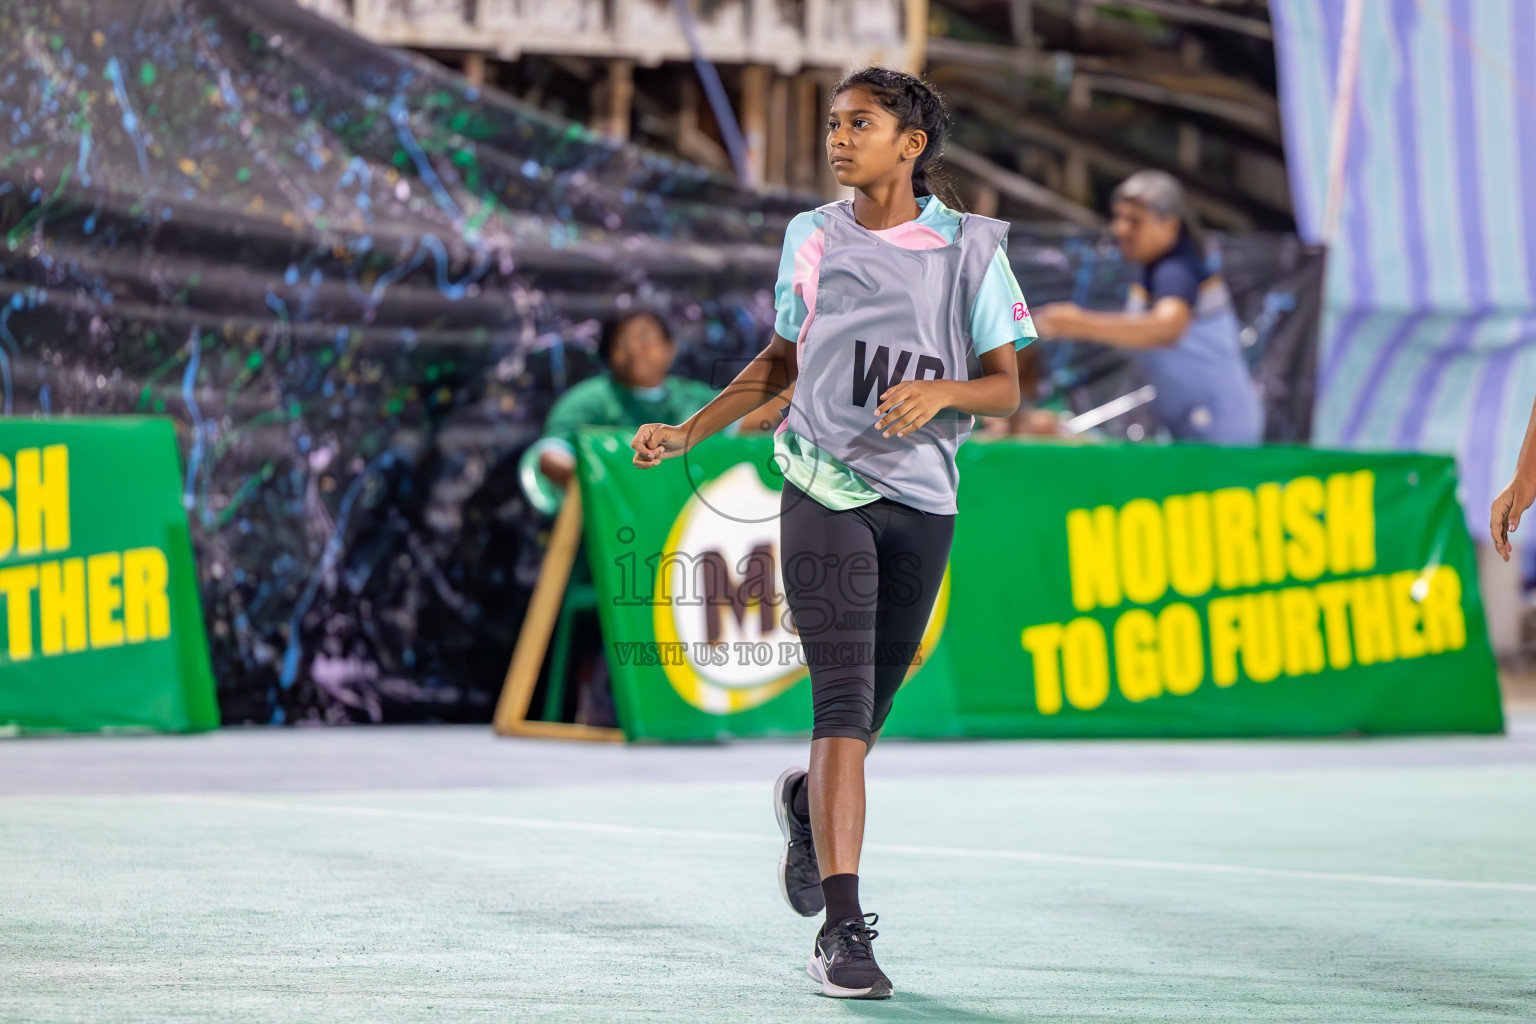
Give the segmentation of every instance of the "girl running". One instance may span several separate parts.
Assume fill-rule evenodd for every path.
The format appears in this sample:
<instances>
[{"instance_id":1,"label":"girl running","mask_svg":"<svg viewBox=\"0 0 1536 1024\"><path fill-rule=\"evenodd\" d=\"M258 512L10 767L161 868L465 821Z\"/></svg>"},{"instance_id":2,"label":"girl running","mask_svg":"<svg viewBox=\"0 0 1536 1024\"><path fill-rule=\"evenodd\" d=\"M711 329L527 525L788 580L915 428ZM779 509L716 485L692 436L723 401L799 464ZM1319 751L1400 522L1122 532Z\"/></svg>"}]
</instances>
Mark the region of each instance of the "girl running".
<instances>
[{"instance_id":1,"label":"girl running","mask_svg":"<svg viewBox=\"0 0 1536 1024\"><path fill-rule=\"evenodd\" d=\"M920 78L879 67L850 74L833 89L825 149L834 174L856 196L798 215L787 230L777 289L777 319L773 339L724 392L681 425L646 424L632 440L637 467L657 466L794 386L793 399L775 435L775 458L783 473L780 546L787 601L812 677L813 728L809 772L791 767L775 783L773 805L786 845L777 870L781 893L805 917L826 910L807 970L828 996L886 999L893 988L871 953L877 915L863 913L857 886L865 813L864 761L915 656L947 564L954 526L958 477L954 455L979 416L1008 416L1020 405L1016 354L1034 335L1024 300L1006 260L1006 223L957 211L936 196L927 169L940 152L948 119L940 96ZM968 380L967 356L973 350L984 373Z\"/></svg>"}]
</instances>

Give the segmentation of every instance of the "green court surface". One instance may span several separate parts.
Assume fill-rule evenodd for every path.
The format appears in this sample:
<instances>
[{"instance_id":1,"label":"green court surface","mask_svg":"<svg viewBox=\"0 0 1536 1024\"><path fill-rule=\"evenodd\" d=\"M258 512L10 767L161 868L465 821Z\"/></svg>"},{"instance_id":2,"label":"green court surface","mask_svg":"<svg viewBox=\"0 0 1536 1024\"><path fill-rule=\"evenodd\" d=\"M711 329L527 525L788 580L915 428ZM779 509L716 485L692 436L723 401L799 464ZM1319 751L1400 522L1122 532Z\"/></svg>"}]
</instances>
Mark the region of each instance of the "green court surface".
<instances>
[{"instance_id":1,"label":"green court surface","mask_svg":"<svg viewBox=\"0 0 1536 1024\"><path fill-rule=\"evenodd\" d=\"M898 994L883 1004L824 999L803 972L816 924L787 910L772 879L779 846L768 798L773 764L803 762L803 746L761 744L681 752L489 741L478 732L440 730L413 754L415 736L382 730L332 750L326 737L263 737L25 741L4 745L0 791L0 1021L548 1021L552 1022L910 1020L957 1021L1491 1021L1536 1019L1536 759L1532 737L1269 744L894 744L873 754L863 903L881 915L876 951ZM441 778L456 746L482 760L460 780ZM530 779L535 764L565 777Z\"/></svg>"}]
</instances>

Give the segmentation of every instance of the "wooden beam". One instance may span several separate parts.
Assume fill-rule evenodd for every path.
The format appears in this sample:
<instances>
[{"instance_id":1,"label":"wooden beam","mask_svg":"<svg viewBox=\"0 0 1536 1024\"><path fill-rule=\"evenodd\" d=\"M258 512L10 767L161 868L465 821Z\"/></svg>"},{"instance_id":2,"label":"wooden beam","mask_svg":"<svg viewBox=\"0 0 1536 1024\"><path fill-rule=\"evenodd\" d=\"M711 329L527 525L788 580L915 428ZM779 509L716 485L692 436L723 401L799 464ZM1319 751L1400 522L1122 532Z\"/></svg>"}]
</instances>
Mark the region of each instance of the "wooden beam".
<instances>
[{"instance_id":1,"label":"wooden beam","mask_svg":"<svg viewBox=\"0 0 1536 1024\"><path fill-rule=\"evenodd\" d=\"M1010 24L1011 34L1015 45L1026 50L1032 50L1036 47L1033 29L1033 0L1010 0Z\"/></svg>"},{"instance_id":2,"label":"wooden beam","mask_svg":"<svg viewBox=\"0 0 1536 1024\"><path fill-rule=\"evenodd\" d=\"M621 729L591 726L575 723L532 721L524 721L517 724L512 731L500 734L524 738L567 739L620 743L624 742L624 735Z\"/></svg>"},{"instance_id":3,"label":"wooden beam","mask_svg":"<svg viewBox=\"0 0 1536 1024\"><path fill-rule=\"evenodd\" d=\"M1091 201L1091 188L1088 157L1081 145L1068 148L1065 156L1064 173L1064 188L1066 195L1077 203L1085 204Z\"/></svg>"},{"instance_id":4,"label":"wooden beam","mask_svg":"<svg viewBox=\"0 0 1536 1024\"><path fill-rule=\"evenodd\" d=\"M1172 22L1203 25L1266 40L1273 40L1273 28L1268 21L1211 9L1200 4L1180 3L1173 0L1077 0L1082 7L1097 7L1146 11Z\"/></svg>"},{"instance_id":5,"label":"wooden beam","mask_svg":"<svg viewBox=\"0 0 1536 1024\"><path fill-rule=\"evenodd\" d=\"M1010 69L1026 74L1050 74L1056 66L1056 54L1037 50L1027 50L1020 47L975 42L943 37L933 37L927 41L926 49L929 63L943 63L950 62Z\"/></svg>"},{"instance_id":6,"label":"wooden beam","mask_svg":"<svg viewBox=\"0 0 1536 1024\"><path fill-rule=\"evenodd\" d=\"M603 108L599 115L600 132L612 140L623 142L629 140L634 95L633 72L633 61L621 57L607 61L607 77Z\"/></svg>"},{"instance_id":7,"label":"wooden beam","mask_svg":"<svg viewBox=\"0 0 1536 1024\"><path fill-rule=\"evenodd\" d=\"M1009 125L1021 136L1034 139L1069 153L1075 148L1090 162L1113 176L1124 178L1148 166L1148 162L1123 155L1091 142L1086 142L1080 137L1033 120L1009 121ZM1192 206L1205 218L1218 226L1238 230L1247 230L1253 227L1252 217L1238 207L1186 181L1184 185L1186 194Z\"/></svg>"},{"instance_id":8,"label":"wooden beam","mask_svg":"<svg viewBox=\"0 0 1536 1024\"><path fill-rule=\"evenodd\" d=\"M814 74L802 71L793 79L793 136L795 143L789 156L791 163L789 185L807 191L817 190L820 177L818 168L825 163L825 152L822 137L822 121L819 103L819 86Z\"/></svg>"},{"instance_id":9,"label":"wooden beam","mask_svg":"<svg viewBox=\"0 0 1536 1024\"><path fill-rule=\"evenodd\" d=\"M789 183L789 153L792 147L790 99L790 82L785 76L774 74L769 88L767 129L764 182L781 187Z\"/></svg>"},{"instance_id":10,"label":"wooden beam","mask_svg":"<svg viewBox=\"0 0 1536 1024\"><path fill-rule=\"evenodd\" d=\"M1111 93L1180 109L1209 114L1250 128L1266 136L1279 137L1278 113L1256 108L1248 103L1215 97L1203 96L1120 75L1094 74L1076 74L1073 80L1074 88L1080 84L1088 90Z\"/></svg>"},{"instance_id":11,"label":"wooden beam","mask_svg":"<svg viewBox=\"0 0 1536 1024\"><path fill-rule=\"evenodd\" d=\"M945 147L943 163L968 173L1000 192L1036 208L1083 227L1096 229L1103 226L1105 220L1092 209L1057 193L972 151L950 143Z\"/></svg>"},{"instance_id":12,"label":"wooden beam","mask_svg":"<svg viewBox=\"0 0 1536 1024\"><path fill-rule=\"evenodd\" d=\"M551 54L546 59L553 65L574 77L584 81L593 81L596 77L595 58L558 54Z\"/></svg>"},{"instance_id":13,"label":"wooden beam","mask_svg":"<svg viewBox=\"0 0 1536 1024\"><path fill-rule=\"evenodd\" d=\"M580 545L583 518L578 482L573 478L567 486L567 492L553 528L537 582L522 624L493 718L493 728L499 735L556 738L567 738L622 742L623 731L569 723L528 721L527 716L551 635L558 617L573 563Z\"/></svg>"},{"instance_id":14,"label":"wooden beam","mask_svg":"<svg viewBox=\"0 0 1536 1024\"><path fill-rule=\"evenodd\" d=\"M526 54L631 59L644 68L694 58L685 33L678 30L669 0L612 0L579 4L570 0L298 0L303 7L339 9L354 29L376 43L424 50L481 52L507 62ZM708 57L718 65L739 65L755 61L769 62L786 74L807 66L838 73L850 64L876 61L920 72L925 66L929 0L903 0L897 39L847 40L840 31L827 31L833 17L858 16L859 0L797 0L804 31L779 25L781 9L792 7L786 0L701 0L690 0L691 7L706 21ZM536 8L592 7L595 17L539 17ZM877 5L893 6L889 0L877 0Z\"/></svg>"},{"instance_id":15,"label":"wooden beam","mask_svg":"<svg viewBox=\"0 0 1536 1024\"><path fill-rule=\"evenodd\" d=\"M486 78L486 58L483 53L475 52L469 52L464 55L462 69L465 77L469 85L475 88L483 88Z\"/></svg>"},{"instance_id":16,"label":"wooden beam","mask_svg":"<svg viewBox=\"0 0 1536 1024\"><path fill-rule=\"evenodd\" d=\"M921 75L926 66L927 58L926 48L929 0L904 0L907 52L906 56L907 70L914 75Z\"/></svg>"},{"instance_id":17,"label":"wooden beam","mask_svg":"<svg viewBox=\"0 0 1536 1024\"><path fill-rule=\"evenodd\" d=\"M1004 69L1023 75L1056 80L1063 71L1071 74L1073 88L1080 92L1102 91L1180 109L1195 111L1231 121L1273 142L1280 140L1279 109L1275 97L1241 80L1207 71L1195 72L1180 68L1060 52L1049 52L936 37L928 42L930 61L936 65L953 65L974 73L981 67Z\"/></svg>"},{"instance_id":18,"label":"wooden beam","mask_svg":"<svg viewBox=\"0 0 1536 1024\"><path fill-rule=\"evenodd\" d=\"M951 101L951 109L969 107L998 128L1010 134L1048 146L1064 154L1077 150L1092 164L1121 179L1148 166L1148 162L1122 154L1034 117L1020 115L972 93L962 94L946 88L946 95ZM1185 191L1192 207L1215 226L1236 230L1250 230L1254 224L1251 216L1240 208L1196 185L1185 182Z\"/></svg>"},{"instance_id":19,"label":"wooden beam","mask_svg":"<svg viewBox=\"0 0 1536 1024\"><path fill-rule=\"evenodd\" d=\"M748 187L760 188L765 181L767 162L767 133L769 93L771 69L763 65L746 65L741 68L741 107L740 116L741 128L747 151Z\"/></svg>"},{"instance_id":20,"label":"wooden beam","mask_svg":"<svg viewBox=\"0 0 1536 1024\"><path fill-rule=\"evenodd\" d=\"M996 218L998 214L1000 195L999 188L986 181L979 181L972 192L969 204L970 212L980 216Z\"/></svg>"},{"instance_id":21,"label":"wooden beam","mask_svg":"<svg viewBox=\"0 0 1536 1024\"><path fill-rule=\"evenodd\" d=\"M1188 122L1181 122L1178 127L1178 161L1181 169L1189 173L1199 173L1201 160L1201 134L1199 128Z\"/></svg>"}]
</instances>

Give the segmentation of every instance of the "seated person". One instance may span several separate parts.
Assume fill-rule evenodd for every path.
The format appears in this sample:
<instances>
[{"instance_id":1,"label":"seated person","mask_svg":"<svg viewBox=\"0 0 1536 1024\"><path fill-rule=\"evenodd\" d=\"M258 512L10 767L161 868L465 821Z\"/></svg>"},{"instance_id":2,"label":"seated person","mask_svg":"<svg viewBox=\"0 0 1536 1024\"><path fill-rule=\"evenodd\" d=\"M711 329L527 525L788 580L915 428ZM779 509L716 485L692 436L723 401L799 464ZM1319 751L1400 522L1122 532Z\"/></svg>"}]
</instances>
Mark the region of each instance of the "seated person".
<instances>
[{"instance_id":1,"label":"seated person","mask_svg":"<svg viewBox=\"0 0 1536 1024\"><path fill-rule=\"evenodd\" d=\"M635 429L649 422L683 423L717 394L704 382L668 374L678 351L663 316L653 310L633 307L616 312L604 325L597 350L606 370L569 388L556 402L547 417L543 435L534 445L539 470L564 492L575 472L575 433L582 426L611 426ZM576 652L571 670L576 696L575 721L580 724L610 727L617 724L604 650L601 646ZM766 404L727 429L730 434L740 429L769 431L778 425L782 401ZM571 579L577 581L591 579L586 557L575 559Z\"/></svg>"},{"instance_id":2,"label":"seated person","mask_svg":"<svg viewBox=\"0 0 1536 1024\"><path fill-rule=\"evenodd\" d=\"M1176 179L1162 171L1144 170L1131 176L1114 191L1111 230L1125 258L1142 265L1141 283L1132 285L1124 313L1088 311L1070 303L1054 303L1035 310L1034 323L1040 337L1096 342L1128 350L1156 394L1151 407L1175 438L1226 444L1259 444L1263 435L1263 408L1241 352L1240 329L1225 282L1210 264L1197 222Z\"/></svg>"},{"instance_id":3,"label":"seated person","mask_svg":"<svg viewBox=\"0 0 1536 1024\"><path fill-rule=\"evenodd\" d=\"M582 426L636 427L657 420L680 423L715 396L715 391L700 381L668 375L677 350L664 319L655 311L633 307L616 312L604 325L597 349L605 371L574 385L558 398L546 419L543 434L533 447L539 471L564 493L576 470L575 433ZM579 724L609 727L617 724L605 655L601 644L574 650L570 671L576 696L575 721ZM591 580L586 558L576 558L567 585ZM587 611L581 620L589 624L595 616Z\"/></svg>"},{"instance_id":4,"label":"seated person","mask_svg":"<svg viewBox=\"0 0 1536 1024\"><path fill-rule=\"evenodd\" d=\"M569 388L552 407L539 442L538 469L563 490L573 476L576 464L574 443L576 430L584 425L637 428L649 422L683 423L718 393L703 382L669 374L678 350L669 328L659 313L645 308L633 307L617 312L604 326L597 349L606 371ZM758 410L739 421L727 431L734 434L738 428L768 430L778 424L777 411L770 416Z\"/></svg>"}]
</instances>

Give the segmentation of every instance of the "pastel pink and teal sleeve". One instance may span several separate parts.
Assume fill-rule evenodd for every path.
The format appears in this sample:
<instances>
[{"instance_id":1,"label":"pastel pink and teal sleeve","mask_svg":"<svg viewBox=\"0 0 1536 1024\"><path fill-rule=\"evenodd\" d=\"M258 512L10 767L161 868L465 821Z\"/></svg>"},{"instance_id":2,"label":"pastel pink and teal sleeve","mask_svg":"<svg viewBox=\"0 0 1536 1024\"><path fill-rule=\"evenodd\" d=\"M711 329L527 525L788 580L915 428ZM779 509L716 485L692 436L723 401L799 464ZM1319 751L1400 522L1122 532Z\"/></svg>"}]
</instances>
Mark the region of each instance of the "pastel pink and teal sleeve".
<instances>
[{"instance_id":1,"label":"pastel pink and teal sleeve","mask_svg":"<svg viewBox=\"0 0 1536 1024\"><path fill-rule=\"evenodd\" d=\"M795 288L796 256L800 249L820 226L821 215L816 211L806 211L793 218L786 230L775 289L775 307L777 311L775 333L792 342L797 341L809 313L807 304Z\"/></svg>"},{"instance_id":2,"label":"pastel pink and teal sleeve","mask_svg":"<svg viewBox=\"0 0 1536 1024\"><path fill-rule=\"evenodd\" d=\"M1017 352L1037 337L1023 294L1009 263L1004 249L1000 246L978 292L971 316L972 346L977 355L1011 342Z\"/></svg>"}]
</instances>

